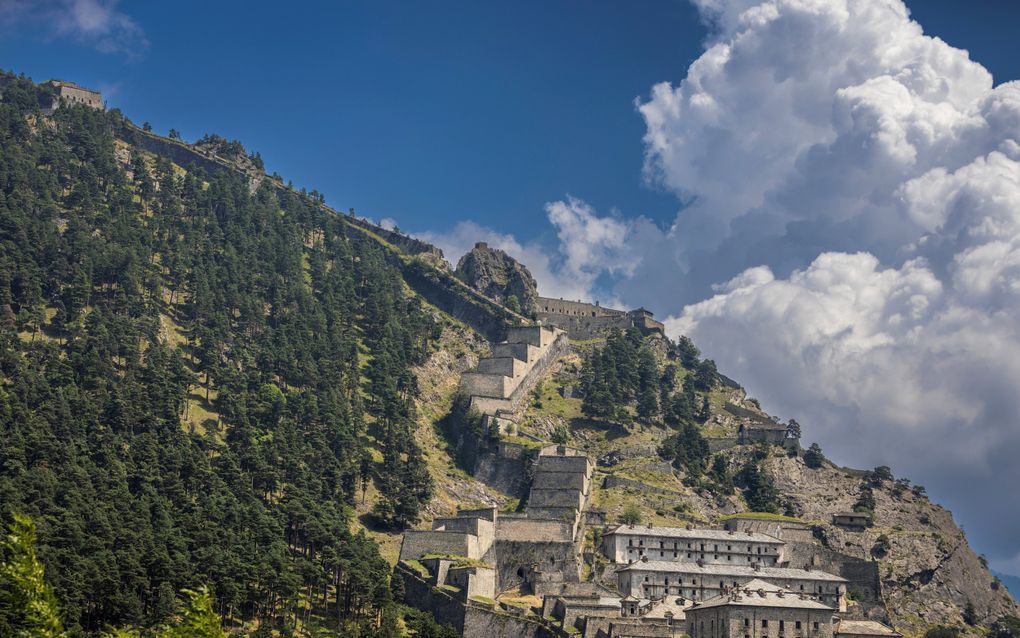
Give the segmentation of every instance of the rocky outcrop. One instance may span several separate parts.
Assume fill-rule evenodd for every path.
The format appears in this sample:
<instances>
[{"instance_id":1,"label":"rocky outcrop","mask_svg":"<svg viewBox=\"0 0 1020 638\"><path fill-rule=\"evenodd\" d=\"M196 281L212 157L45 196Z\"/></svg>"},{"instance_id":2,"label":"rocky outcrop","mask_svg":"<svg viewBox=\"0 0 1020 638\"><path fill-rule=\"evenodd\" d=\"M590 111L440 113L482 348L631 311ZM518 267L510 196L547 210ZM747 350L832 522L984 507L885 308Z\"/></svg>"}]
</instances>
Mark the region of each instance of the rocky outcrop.
<instances>
[{"instance_id":1,"label":"rocky outcrop","mask_svg":"<svg viewBox=\"0 0 1020 638\"><path fill-rule=\"evenodd\" d=\"M537 285L533 277L526 267L501 250L488 247L484 242L478 242L474 248L460 259L456 268L456 276L486 296L523 314L530 315L537 310Z\"/></svg>"},{"instance_id":2,"label":"rocky outcrop","mask_svg":"<svg viewBox=\"0 0 1020 638\"><path fill-rule=\"evenodd\" d=\"M874 526L863 529L853 529L832 524L832 513L851 510L860 496L861 474L826 464L818 469L807 468L801 459L778 455L769 459L767 466L781 492L793 500L803 519L815 522L815 534L829 549L877 564L882 596L893 624L904 633L916 633L936 623L962 624L962 612L968 603L973 605L981 622L988 622L1003 615L1020 613L1017 604L991 574L969 545L962 530L957 526L950 512L909 489L896 489L894 481L881 481L873 489L875 504ZM888 549L882 549L882 536L888 541Z\"/></svg>"}]
</instances>

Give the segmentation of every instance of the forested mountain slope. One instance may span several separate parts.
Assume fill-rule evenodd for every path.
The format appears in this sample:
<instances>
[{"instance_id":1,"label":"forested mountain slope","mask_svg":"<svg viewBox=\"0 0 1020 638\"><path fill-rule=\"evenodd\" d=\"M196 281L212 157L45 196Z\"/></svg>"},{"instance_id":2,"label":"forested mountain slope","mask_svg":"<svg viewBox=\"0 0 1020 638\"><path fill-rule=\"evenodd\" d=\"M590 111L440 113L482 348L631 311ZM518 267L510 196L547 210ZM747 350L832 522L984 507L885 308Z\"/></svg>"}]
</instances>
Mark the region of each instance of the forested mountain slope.
<instances>
[{"instance_id":1,"label":"forested mountain slope","mask_svg":"<svg viewBox=\"0 0 1020 638\"><path fill-rule=\"evenodd\" d=\"M299 620L346 626L350 636L390 614L389 569L372 541L351 531L352 506L366 481L374 481L381 495L375 517L397 528L416 518L432 487L413 434L416 383L411 367L424 361L439 330L435 318L408 289L380 245L322 211L319 198L263 186L253 193L242 174L187 172L167 160L115 140L122 116L81 107L61 107L50 117L39 116L47 95L25 79L7 85L0 103L0 515L6 523L14 511L30 514L39 526L40 552L72 633L91 633L110 626L156 625L172 612L179 589L210 584L218 610L232 624L293 626Z\"/></svg>"},{"instance_id":2,"label":"forested mountain slope","mask_svg":"<svg viewBox=\"0 0 1020 638\"><path fill-rule=\"evenodd\" d=\"M463 457L484 455L491 471L505 448L535 451L547 442L569 443L598 460L591 503L608 524L638 520L669 525L717 526L725 517L751 511L763 521L794 521L808 529L807 549L873 566L876 591L853 603L912 636L944 623L975 633L1018 608L970 548L950 515L901 478L837 468L816 449L752 444L739 438L740 425L778 424L685 338L675 342L630 331L582 343L551 365L515 416L515 432L451 431L458 380L529 309L517 292L499 286L531 275L512 259L463 280L444 268L438 248L326 208L318 193L295 192L238 144L211 135L192 146L135 128L120 113L65 106L44 117L45 90L24 79L10 79L0 101L0 524L23 512L37 521L40 554L71 635L97 635L111 627L157 627L180 610L180 590L208 585L227 629L240 635L442 636L433 619L394 604L389 574L403 530L464 507L488 504L511 510L525 497L526 471L512 481L489 481ZM832 513L849 509L870 513L872 526L852 533L832 524ZM609 578L593 550L588 575ZM0 595L0 638L9 626Z\"/></svg>"}]
</instances>

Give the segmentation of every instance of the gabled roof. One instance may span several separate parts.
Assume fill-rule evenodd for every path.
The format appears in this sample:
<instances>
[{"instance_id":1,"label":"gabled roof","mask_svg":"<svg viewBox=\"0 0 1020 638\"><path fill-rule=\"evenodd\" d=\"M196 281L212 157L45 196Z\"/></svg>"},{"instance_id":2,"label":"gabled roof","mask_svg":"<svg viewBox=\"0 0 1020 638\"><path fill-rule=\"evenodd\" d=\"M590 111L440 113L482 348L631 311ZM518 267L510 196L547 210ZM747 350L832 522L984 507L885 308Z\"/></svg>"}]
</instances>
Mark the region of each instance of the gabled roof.
<instances>
[{"instance_id":1,"label":"gabled roof","mask_svg":"<svg viewBox=\"0 0 1020 638\"><path fill-rule=\"evenodd\" d=\"M701 609L730 606L784 608L801 609L824 611L833 611L832 607L758 579L753 579L739 588L699 603L688 609L687 613L696 612Z\"/></svg>"},{"instance_id":2,"label":"gabled roof","mask_svg":"<svg viewBox=\"0 0 1020 638\"><path fill-rule=\"evenodd\" d=\"M622 534L634 536L659 537L696 540L701 539L734 543L750 542L780 545L785 544L777 538L766 534L755 532L749 533L715 529L689 529L677 527L632 525L622 524L604 535Z\"/></svg>"},{"instance_id":3,"label":"gabled roof","mask_svg":"<svg viewBox=\"0 0 1020 638\"><path fill-rule=\"evenodd\" d=\"M838 583L847 582L844 578L823 571L775 567L760 567L756 569L749 565L708 564L700 565L694 562L682 561L649 561L635 561L619 568L617 572L632 571L645 571L661 573L679 573L738 578L745 578L752 581L767 578L777 580L805 580L822 581ZM775 589L775 584L769 586Z\"/></svg>"}]
</instances>

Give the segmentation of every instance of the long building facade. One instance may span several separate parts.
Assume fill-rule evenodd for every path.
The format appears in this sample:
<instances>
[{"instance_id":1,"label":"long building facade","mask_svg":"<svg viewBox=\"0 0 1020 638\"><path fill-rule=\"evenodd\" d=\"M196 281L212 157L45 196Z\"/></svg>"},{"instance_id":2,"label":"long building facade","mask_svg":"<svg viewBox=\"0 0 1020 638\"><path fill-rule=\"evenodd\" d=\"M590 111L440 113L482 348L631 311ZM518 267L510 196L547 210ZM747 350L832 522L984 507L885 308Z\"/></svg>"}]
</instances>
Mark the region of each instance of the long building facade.
<instances>
[{"instance_id":1,"label":"long building facade","mask_svg":"<svg viewBox=\"0 0 1020 638\"><path fill-rule=\"evenodd\" d=\"M627 563L644 559L652 560L686 562L740 566L775 566L782 561L783 541L763 533L723 530L631 525L622 525L603 535L603 552L612 562Z\"/></svg>"},{"instance_id":2,"label":"long building facade","mask_svg":"<svg viewBox=\"0 0 1020 638\"><path fill-rule=\"evenodd\" d=\"M621 593L644 599L658 599L667 596L681 596L698 602L721 595L728 590L745 586L748 581L759 580L820 602L835 610L844 605L847 581L842 577L820 571L774 567L755 567L668 561L641 560L624 566L617 570L618 583Z\"/></svg>"}]
</instances>

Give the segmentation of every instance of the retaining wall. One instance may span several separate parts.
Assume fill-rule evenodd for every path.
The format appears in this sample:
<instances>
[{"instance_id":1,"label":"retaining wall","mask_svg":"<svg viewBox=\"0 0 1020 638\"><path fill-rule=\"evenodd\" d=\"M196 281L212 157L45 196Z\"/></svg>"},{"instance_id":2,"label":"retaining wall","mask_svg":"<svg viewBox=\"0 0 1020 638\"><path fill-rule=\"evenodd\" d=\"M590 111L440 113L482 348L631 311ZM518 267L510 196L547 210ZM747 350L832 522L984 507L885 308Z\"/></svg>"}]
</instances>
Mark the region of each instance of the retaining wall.
<instances>
[{"instance_id":1,"label":"retaining wall","mask_svg":"<svg viewBox=\"0 0 1020 638\"><path fill-rule=\"evenodd\" d=\"M475 558L480 558L478 537L471 534L453 531L417 530L406 530L404 534L400 554L400 560L416 559L426 554L445 554Z\"/></svg>"},{"instance_id":2,"label":"retaining wall","mask_svg":"<svg viewBox=\"0 0 1020 638\"><path fill-rule=\"evenodd\" d=\"M512 518L503 515L499 520L496 529L496 541L539 541L544 542L571 540L573 531L572 526L566 522L550 520L538 520L526 518Z\"/></svg>"},{"instance_id":3,"label":"retaining wall","mask_svg":"<svg viewBox=\"0 0 1020 638\"><path fill-rule=\"evenodd\" d=\"M528 343L500 343L492 347L491 356L499 358L508 357L520 360L526 362L532 362L539 356L540 349Z\"/></svg>"},{"instance_id":4,"label":"retaining wall","mask_svg":"<svg viewBox=\"0 0 1020 638\"><path fill-rule=\"evenodd\" d=\"M519 359L512 357L493 357L479 360L477 368L477 372L485 374L496 374L514 378L526 372L527 368L527 364L525 360Z\"/></svg>"}]
</instances>

